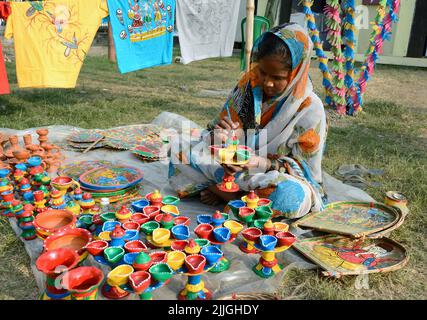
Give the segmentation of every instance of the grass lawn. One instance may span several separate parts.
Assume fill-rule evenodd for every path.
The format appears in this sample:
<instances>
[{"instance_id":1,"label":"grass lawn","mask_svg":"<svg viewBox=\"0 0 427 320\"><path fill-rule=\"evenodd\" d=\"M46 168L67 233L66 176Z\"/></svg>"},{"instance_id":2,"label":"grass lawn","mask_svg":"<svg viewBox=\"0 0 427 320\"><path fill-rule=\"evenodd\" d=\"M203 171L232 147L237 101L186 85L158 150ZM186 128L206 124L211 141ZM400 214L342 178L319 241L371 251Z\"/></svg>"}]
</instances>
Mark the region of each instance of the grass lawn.
<instances>
[{"instance_id":1,"label":"grass lawn","mask_svg":"<svg viewBox=\"0 0 427 320\"><path fill-rule=\"evenodd\" d=\"M288 272L282 285L281 294L284 299L426 299L426 252L425 248L426 224L425 204L427 200L427 156L427 109L423 106L427 100L426 92L421 89L427 78L427 70L422 69L379 66L365 97L365 112L356 117L332 117L323 167L331 174L342 164L358 163L370 168L380 168L385 170L385 174L376 180L382 183L381 187L366 190L376 199L382 201L387 190L399 190L408 197L410 213L402 227L392 233L392 238L403 244L409 250L410 260L407 266L399 271L383 274L376 274L369 277L369 289L357 290L355 286L355 277L347 277L341 280L333 280L319 277L315 271L292 270ZM231 90L239 76L239 57L199 61L186 66L178 64L139 71L124 75L118 74L116 66L103 57L88 57L81 72L77 89L19 90L16 85L15 67L13 63L6 63L13 92L10 96L0 96L0 126L18 129L50 125L70 125L88 128L106 128L115 126L150 122L161 110L179 113L203 125L216 115L225 100L225 96L205 97L200 94L201 90ZM0 299L36 299L37 289L27 255L21 242L15 235L6 219L0 217ZM313 65L311 74L317 92L322 95L320 72Z\"/></svg>"}]
</instances>

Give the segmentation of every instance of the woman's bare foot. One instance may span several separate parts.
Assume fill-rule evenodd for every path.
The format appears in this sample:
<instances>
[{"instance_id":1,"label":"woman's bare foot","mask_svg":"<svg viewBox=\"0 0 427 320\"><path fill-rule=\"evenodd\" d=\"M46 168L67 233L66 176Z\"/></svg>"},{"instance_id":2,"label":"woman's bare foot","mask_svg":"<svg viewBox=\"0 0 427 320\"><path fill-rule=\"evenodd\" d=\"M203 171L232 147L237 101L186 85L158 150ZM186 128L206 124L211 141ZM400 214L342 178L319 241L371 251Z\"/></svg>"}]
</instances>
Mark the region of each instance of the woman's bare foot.
<instances>
[{"instance_id":1,"label":"woman's bare foot","mask_svg":"<svg viewBox=\"0 0 427 320\"><path fill-rule=\"evenodd\" d=\"M220 197L208 189L201 191L201 202L206 204L214 206L214 205L218 205L222 200Z\"/></svg>"}]
</instances>

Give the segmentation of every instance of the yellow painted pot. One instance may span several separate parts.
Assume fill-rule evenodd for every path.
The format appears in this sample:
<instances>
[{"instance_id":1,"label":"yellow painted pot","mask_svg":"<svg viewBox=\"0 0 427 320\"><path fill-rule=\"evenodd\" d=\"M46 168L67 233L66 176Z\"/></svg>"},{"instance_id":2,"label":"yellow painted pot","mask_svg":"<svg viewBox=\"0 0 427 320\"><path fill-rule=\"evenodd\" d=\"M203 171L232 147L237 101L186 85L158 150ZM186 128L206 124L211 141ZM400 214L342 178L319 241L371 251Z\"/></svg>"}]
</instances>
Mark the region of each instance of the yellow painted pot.
<instances>
[{"instance_id":1,"label":"yellow painted pot","mask_svg":"<svg viewBox=\"0 0 427 320\"><path fill-rule=\"evenodd\" d=\"M274 231L277 232L284 232L288 231L289 227L289 225L285 223L279 222L275 222L273 223L274 227Z\"/></svg>"},{"instance_id":2,"label":"yellow painted pot","mask_svg":"<svg viewBox=\"0 0 427 320\"><path fill-rule=\"evenodd\" d=\"M100 233L99 234L98 236L99 240L111 241L110 232L111 231L104 231Z\"/></svg>"},{"instance_id":3,"label":"yellow painted pot","mask_svg":"<svg viewBox=\"0 0 427 320\"><path fill-rule=\"evenodd\" d=\"M175 271L181 268L184 264L186 255L184 252L180 251L172 251L168 253L167 260L167 264Z\"/></svg>"},{"instance_id":4,"label":"yellow painted pot","mask_svg":"<svg viewBox=\"0 0 427 320\"><path fill-rule=\"evenodd\" d=\"M180 213L178 208L174 205L165 205L161 207L161 211L164 213L168 213L174 216L178 216Z\"/></svg>"},{"instance_id":5,"label":"yellow painted pot","mask_svg":"<svg viewBox=\"0 0 427 320\"><path fill-rule=\"evenodd\" d=\"M231 232L233 235L237 235L239 232L243 230L244 226L236 221L232 220L228 220L224 222L224 227L228 228Z\"/></svg>"},{"instance_id":6,"label":"yellow painted pot","mask_svg":"<svg viewBox=\"0 0 427 320\"><path fill-rule=\"evenodd\" d=\"M168 240L170 239L170 231L166 229L162 228L158 228L154 230L152 236L152 241L156 244L160 245L164 243Z\"/></svg>"},{"instance_id":7,"label":"yellow painted pot","mask_svg":"<svg viewBox=\"0 0 427 320\"><path fill-rule=\"evenodd\" d=\"M111 286L119 286L123 285L127 283L129 277L134 271L133 267L129 265L120 265L108 273L107 278L107 283Z\"/></svg>"},{"instance_id":8,"label":"yellow painted pot","mask_svg":"<svg viewBox=\"0 0 427 320\"><path fill-rule=\"evenodd\" d=\"M233 162L233 157L234 159L235 152L233 149L229 149L223 148L224 149L219 149L218 153L220 161L224 163L229 163Z\"/></svg>"}]
</instances>

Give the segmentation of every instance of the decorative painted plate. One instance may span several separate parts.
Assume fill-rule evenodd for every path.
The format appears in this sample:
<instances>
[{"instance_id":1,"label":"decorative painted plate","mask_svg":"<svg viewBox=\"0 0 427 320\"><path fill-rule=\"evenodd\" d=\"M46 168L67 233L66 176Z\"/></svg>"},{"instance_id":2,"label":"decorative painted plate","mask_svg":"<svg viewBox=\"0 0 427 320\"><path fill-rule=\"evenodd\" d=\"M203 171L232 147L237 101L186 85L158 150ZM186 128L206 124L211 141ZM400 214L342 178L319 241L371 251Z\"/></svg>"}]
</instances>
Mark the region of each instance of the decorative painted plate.
<instances>
[{"instance_id":1,"label":"decorative painted plate","mask_svg":"<svg viewBox=\"0 0 427 320\"><path fill-rule=\"evenodd\" d=\"M58 170L58 175L63 176L68 176L77 181L81 175L90 170L102 167L109 167L113 166L113 163L109 161L99 160L93 161L82 161L72 162L62 165Z\"/></svg>"},{"instance_id":2,"label":"decorative painted plate","mask_svg":"<svg viewBox=\"0 0 427 320\"><path fill-rule=\"evenodd\" d=\"M299 240L294 244L294 248L325 270L323 274L327 276L340 277L344 275L353 275L393 271L402 268L407 262L409 258L406 249L398 243L388 238L376 239L371 239L367 238L361 239L353 239L342 236L332 235L310 238Z\"/></svg>"},{"instance_id":3,"label":"decorative painted plate","mask_svg":"<svg viewBox=\"0 0 427 320\"><path fill-rule=\"evenodd\" d=\"M391 227L399 221L402 213L392 207L387 206L379 203L359 202L336 202L327 205L324 211L313 213L306 216L300 219L293 224L295 226L313 229L330 233L346 235L354 238L358 238L382 231Z\"/></svg>"},{"instance_id":4,"label":"decorative painted plate","mask_svg":"<svg viewBox=\"0 0 427 320\"><path fill-rule=\"evenodd\" d=\"M88 130L86 131L80 131L74 132L66 138L68 140L75 143L92 143L103 137L102 130Z\"/></svg>"},{"instance_id":5,"label":"decorative painted plate","mask_svg":"<svg viewBox=\"0 0 427 320\"><path fill-rule=\"evenodd\" d=\"M143 174L141 170L137 168L133 167L125 166L112 166L110 167L103 167L94 169L87 172L81 175L79 179L82 187L87 188L93 190L118 190L128 188L133 186L139 183L143 178Z\"/></svg>"},{"instance_id":6,"label":"decorative painted plate","mask_svg":"<svg viewBox=\"0 0 427 320\"><path fill-rule=\"evenodd\" d=\"M106 145L102 140L100 143L99 141L96 145L92 146L92 145L94 143L77 143L69 142L68 145L75 149L82 150L84 150L91 146L93 147L91 148L93 149L105 147Z\"/></svg>"},{"instance_id":7,"label":"decorative painted plate","mask_svg":"<svg viewBox=\"0 0 427 320\"><path fill-rule=\"evenodd\" d=\"M146 145L156 146L159 150L163 144L162 138L160 136L160 128L156 126L150 125L146 125L142 126L122 127L110 129L104 131L106 145L112 148L122 150L131 150L139 145Z\"/></svg>"}]
</instances>

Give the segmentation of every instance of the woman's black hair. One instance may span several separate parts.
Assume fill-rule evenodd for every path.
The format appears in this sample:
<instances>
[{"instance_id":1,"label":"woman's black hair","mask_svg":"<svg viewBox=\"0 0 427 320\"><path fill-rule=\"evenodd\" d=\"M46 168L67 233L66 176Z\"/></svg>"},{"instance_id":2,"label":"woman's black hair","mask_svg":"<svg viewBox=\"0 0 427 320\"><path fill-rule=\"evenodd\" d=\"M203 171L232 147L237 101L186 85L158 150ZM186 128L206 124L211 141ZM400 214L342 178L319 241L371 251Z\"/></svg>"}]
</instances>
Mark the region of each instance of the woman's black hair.
<instances>
[{"instance_id":1,"label":"woman's black hair","mask_svg":"<svg viewBox=\"0 0 427 320\"><path fill-rule=\"evenodd\" d=\"M272 56L279 57L285 66L290 69L292 68L292 59L290 51L288 47L285 42L272 33L279 31L285 27L290 24L284 24L273 28L268 32L263 35L256 52L254 52L254 60L258 61L263 58Z\"/></svg>"}]
</instances>

